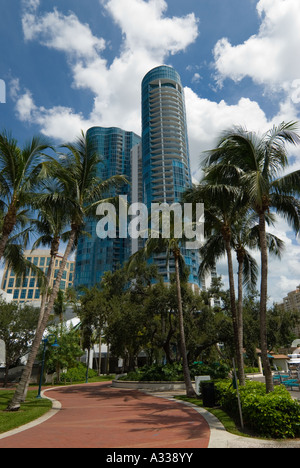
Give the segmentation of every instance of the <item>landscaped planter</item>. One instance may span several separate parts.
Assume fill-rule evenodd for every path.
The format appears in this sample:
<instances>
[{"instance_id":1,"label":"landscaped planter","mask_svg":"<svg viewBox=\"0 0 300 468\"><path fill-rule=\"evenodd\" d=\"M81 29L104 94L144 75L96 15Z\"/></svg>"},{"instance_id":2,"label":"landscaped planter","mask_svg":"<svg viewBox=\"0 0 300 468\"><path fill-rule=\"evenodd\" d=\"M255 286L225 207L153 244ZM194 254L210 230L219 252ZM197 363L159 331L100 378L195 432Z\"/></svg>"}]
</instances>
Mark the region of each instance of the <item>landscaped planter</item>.
<instances>
[{"instance_id":1,"label":"landscaped planter","mask_svg":"<svg viewBox=\"0 0 300 468\"><path fill-rule=\"evenodd\" d=\"M181 390L185 390L185 383L182 381L134 381L116 380L112 380L112 386L117 388L132 389L142 390L155 391L166 391Z\"/></svg>"}]
</instances>

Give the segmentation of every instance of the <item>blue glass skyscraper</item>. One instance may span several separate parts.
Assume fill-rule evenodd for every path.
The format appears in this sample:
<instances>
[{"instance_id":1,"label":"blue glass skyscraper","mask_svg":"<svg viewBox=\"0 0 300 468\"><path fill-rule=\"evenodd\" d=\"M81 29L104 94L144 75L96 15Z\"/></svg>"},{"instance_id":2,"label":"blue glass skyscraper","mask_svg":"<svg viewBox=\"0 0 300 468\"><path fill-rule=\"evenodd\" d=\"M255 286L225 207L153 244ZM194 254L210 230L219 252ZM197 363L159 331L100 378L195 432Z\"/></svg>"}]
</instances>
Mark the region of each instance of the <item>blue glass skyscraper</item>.
<instances>
[{"instance_id":1,"label":"blue glass skyscraper","mask_svg":"<svg viewBox=\"0 0 300 468\"><path fill-rule=\"evenodd\" d=\"M82 236L79 240L77 250L74 287L80 286L91 287L100 282L105 271L114 271L123 264L130 254L131 245L128 239L98 239L96 232L97 220L86 220L85 229L89 234L89 236ZM88 151L92 153L97 152L102 161L99 165L98 170L98 175L103 181L115 175L124 175L130 183L131 179L131 151L134 146L140 143L141 138L133 132L125 131L119 128L114 127L110 128L96 127L92 127L87 132ZM130 202L131 192L130 185L125 184L117 194L127 195Z\"/></svg>"},{"instance_id":2,"label":"blue glass skyscraper","mask_svg":"<svg viewBox=\"0 0 300 468\"><path fill-rule=\"evenodd\" d=\"M142 173L144 202L150 210L151 203L164 203L171 204L180 201L182 194L192 183L191 179L189 151L184 92L179 74L172 67L164 65L155 68L147 73L142 82ZM185 261L190 270L189 283L199 287L198 271L199 265L199 254L195 251L183 250ZM171 261L168 269L164 256L160 255L153 259L159 267L160 273L164 275L165 281L169 281L170 275L174 270Z\"/></svg>"}]
</instances>

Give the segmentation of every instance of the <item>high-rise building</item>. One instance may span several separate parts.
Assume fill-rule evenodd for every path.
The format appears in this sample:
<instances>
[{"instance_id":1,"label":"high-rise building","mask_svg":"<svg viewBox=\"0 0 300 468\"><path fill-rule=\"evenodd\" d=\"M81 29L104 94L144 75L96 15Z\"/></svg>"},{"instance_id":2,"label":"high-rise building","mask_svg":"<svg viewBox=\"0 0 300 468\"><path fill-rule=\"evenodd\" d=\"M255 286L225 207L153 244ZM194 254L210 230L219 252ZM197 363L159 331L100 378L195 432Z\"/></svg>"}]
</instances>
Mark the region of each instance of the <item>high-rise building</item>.
<instances>
[{"instance_id":1,"label":"high-rise building","mask_svg":"<svg viewBox=\"0 0 300 468\"><path fill-rule=\"evenodd\" d=\"M163 65L153 69L147 73L142 82L142 172L143 194L144 202L150 210L151 203L166 203L170 205L180 200L183 192L192 184L191 177L188 140L184 91L179 74L170 66ZM199 255L197 251L183 250L185 261L190 270L189 283L196 286L200 286L198 277ZM170 274L175 270L171 260L168 268L166 264L165 256L161 254L153 258L154 262L158 265L160 273L164 275L165 282L170 280Z\"/></svg>"},{"instance_id":2,"label":"high-rise building","mask_svg":"<svg viewBox=\"0 0 300 468\"><path fill-rule=\"evenodd\" d=\"M146 204L157 202L173 203L180 200L182 192L191 185L189 153L185 106L184 93L180 77L174 69L168 66L160 66L148 72L142 82L142 138L143 172L144 200Z\"/></svg>"},{"instance_id":3,"label":"high-rise building","mask_svg":"<svg viewBox=\"0 0 300 468\"><path fill-rule=\"evenodd\" d=\"M33 269L29 268L25 275L21 278L16 276L13 270L6 265L4 271L1 288L7 294L11 295L13 302L23 303L27 302L40 301L40 289L37 278L37 274ZM24 252L25 258L37 267L47 274L47 270L50 263L50 254L49 250L42 250L38 249L33 251L28 250ZM60 285L60 289L65 290L68 288L73 286L75 261L68 261L65 268ZM63 256L59 253L56 258L53 273L50 279L50 287L53 287Z\"/></svg>"},{"instance_id":4,"label":"high-rise building","mask_svg":"<svg viewBox=\"0 0 300 468\"><path fill-rule=\"evenodd\" d=\"M89 234L89 236L82 236L79 240L77 249L75 278L74 285L76 287L80 286L91 287L100 282L105 271L115 271L118 267L122 266L125 260L128 259L131 253L131 242L127 239L118 237L114 239L109 238L105 239L98 239L96 231L97 220L90 220L86 219L85 229ZM92 153L97 152L102 160L98 167L98 175L103 181L115 175L124 175L130 183L131 181L131 149L140 143L141 138L133 132L129 132L115 127L110 128L96 127L92 127L87 132L88 150ZM124 184L124 186L114 193L107 194L108 196L117 195L126 195L129 203L131 199L131 184Z\"/></svg>"}]
</instances>

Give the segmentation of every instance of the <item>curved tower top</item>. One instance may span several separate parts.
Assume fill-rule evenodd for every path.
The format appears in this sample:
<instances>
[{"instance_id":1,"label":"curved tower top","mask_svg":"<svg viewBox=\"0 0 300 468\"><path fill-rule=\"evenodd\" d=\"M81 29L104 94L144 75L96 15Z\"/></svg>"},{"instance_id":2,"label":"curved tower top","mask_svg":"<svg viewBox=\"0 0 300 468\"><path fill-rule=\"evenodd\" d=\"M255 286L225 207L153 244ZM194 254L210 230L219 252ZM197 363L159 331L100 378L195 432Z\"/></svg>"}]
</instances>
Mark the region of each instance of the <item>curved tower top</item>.
<instances>
[{"instance_id":1,"label":"curved tower top","mask_svg":"<svg viewBox=\"0 0 300 468\"><path fill-rule=\"evenodd\" d=\"M143 178L144 200L148 206L153 202L159 202L172 203L180 200L182 192L191 185L191 180L186 115L184 93L180 77L176 70L169 66L163 65L150 70L145 76L142 82L142 140L143 162Z\"/></svg>"}]
</instances>

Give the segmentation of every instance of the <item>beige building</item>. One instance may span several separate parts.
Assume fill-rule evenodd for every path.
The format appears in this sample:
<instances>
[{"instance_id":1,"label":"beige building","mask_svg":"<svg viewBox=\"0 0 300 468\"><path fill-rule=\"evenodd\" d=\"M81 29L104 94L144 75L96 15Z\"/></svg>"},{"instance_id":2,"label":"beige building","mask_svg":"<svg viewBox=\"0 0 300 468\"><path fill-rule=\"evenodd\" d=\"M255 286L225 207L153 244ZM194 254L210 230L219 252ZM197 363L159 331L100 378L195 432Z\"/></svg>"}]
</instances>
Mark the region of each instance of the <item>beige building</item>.
<instances>
[{"instance_id":1,"label":"beige building","mask_svg":"<svg viewBox=\"0 0 300 468\"><path fill-rule=\"evenodd\" d=\"M40 292L36 272L30 268L24 278L17 278L13 270L5 266L1 287L4 292L12 296L13 301L20 303L36 301L40 301ZM27 259L36 266L40 268L46 275L50 262L50 257L49 250L36 250L32 251L28 250L24 254ZM60 289L65 290L73 285L75 265L75 261L69 261L66 265L60 285ZM57 255L55 262L55 267L50 282L50 287L53 287L54 282L57 275L62 258L62 255Z\"/></svg>"},{"instance_id":2,"label":"beige building","mask_svg":"<svg viewBox=\"0 0 300 468\"><path fill-rule=\"evenodd\" d=\"M295 289L297 290L292 291L283 299L283 303L277 305L283 310L288 311L298 311L300 314L300 285ZM294 331L294 332L299 338L300 336L300 324L299 322Z\"/></svg>"},{"instance_id":3,"label":"beige building","mask_svg":"<svg viewBox=\"0 0 300 468\"><path fill-rule=\"evenodd\" d=\"M292 291L283 299L283 303L277 305L281 308L286 311L291 311L296 310L300 312L300 285L295 289L297 290Z\"/></svg>"}]
</instances>

